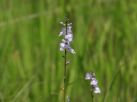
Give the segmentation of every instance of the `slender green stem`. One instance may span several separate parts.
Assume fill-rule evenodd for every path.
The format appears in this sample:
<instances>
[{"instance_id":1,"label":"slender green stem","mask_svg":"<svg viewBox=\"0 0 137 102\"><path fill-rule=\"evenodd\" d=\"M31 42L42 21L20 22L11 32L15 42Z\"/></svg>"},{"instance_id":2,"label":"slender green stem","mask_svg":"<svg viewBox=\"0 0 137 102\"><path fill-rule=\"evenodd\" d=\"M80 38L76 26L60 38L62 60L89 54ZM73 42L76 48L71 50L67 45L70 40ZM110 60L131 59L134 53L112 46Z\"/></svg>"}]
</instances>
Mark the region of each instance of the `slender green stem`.
<instances>
[{"instance_id":1,"label":"slender green stem","mask_svg":"<svg viewBox=\"0 0 137 102\"><path fill-rule=\"evenodd\" d=\"M64 102L66 101L66 83L67 75L66 77L67 72L66 67L67 53L66 49L65 51L64 60Z\"/></svg>"},{"instance_id":2,"label":"slender green stem","mask_svg":"<svg viewBox=\"0 0 137 102\"><path fill-rule=\"evenodd\" d=\"M91 92L92 102L94 102L94 94L93 89Z\"/></svg>"},{"instance_id":3,"label":"slender green stem","mask_svg":"<svg viewBox=\"0 0 137 102\"><path fill-rule=\"evenodd\" d=\"M67 82L67 64L66 66L67 60L67 50L65 48L64 59L64 102L66 102L66 94ZM66 22L66 36L67 34L67 17L66 20L65 24Z\"/></svg>"}]
</instances>

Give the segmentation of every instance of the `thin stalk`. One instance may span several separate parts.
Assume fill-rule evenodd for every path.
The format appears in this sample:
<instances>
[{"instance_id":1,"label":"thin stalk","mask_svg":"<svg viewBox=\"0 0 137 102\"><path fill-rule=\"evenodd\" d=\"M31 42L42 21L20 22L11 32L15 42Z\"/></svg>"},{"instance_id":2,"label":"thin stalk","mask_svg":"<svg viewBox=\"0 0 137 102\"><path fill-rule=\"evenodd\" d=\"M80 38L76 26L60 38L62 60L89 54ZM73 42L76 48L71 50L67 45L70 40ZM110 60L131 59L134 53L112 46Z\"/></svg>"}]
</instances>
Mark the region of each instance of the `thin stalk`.
<instances>
[{"instance_id":1,"label":"thin stalk","mask_svg":"<svg viewBox=\"0 0 137 102\"><path fill-rule=\"evenodd\" d=\"M66 65L67 55L67 51L65 49L64 62L64 102L66 101L66 83L67 75L66 77L67 72Z\"/></svg>"},{"instance_id":2,"label":"thin stalk","mask_svg":"<svg viewBox=\"0 0 137 102\"><path fill-rule=\"evenodd\" d=\"M92 102L94 102L94 96L93 89L91 92Z\"/></svg>"},{"instance_id":3,"label":"thin stalk","mask_svg":"<svg viewBox=\"0 0 137 102\"><path fill-rule=\"evenodd\" d=\"M67 64L66 66L67 60L67 50L65 48L64 57L64 102L66 102L66 94L67 82ZM66 22L66 36L67 34L67 18L65 24Z\"/></svg>"}]
</instances>

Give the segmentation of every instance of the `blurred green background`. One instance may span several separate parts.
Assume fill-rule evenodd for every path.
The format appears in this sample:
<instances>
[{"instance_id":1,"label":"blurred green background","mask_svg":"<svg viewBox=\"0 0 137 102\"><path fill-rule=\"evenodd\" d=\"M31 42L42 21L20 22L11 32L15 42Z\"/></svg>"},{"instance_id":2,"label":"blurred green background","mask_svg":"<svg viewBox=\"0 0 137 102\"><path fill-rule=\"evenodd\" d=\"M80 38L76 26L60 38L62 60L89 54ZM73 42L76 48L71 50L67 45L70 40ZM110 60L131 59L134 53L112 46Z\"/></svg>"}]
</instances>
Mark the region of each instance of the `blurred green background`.
<instances>
[{"instance_id":1,"label":"blurred green background","mask_svg":"<svg viewBox=\"0 0 137 102\"><path fill-rule=\"evenodd\" d=\"M91 102L91 96L89 82L84 80L84 74L91 71L96 73L96 78L98 79L101 90L101 94L95 96L95 102L137 102L137 0L68 0L66 6L63 0L0 0L0 102L62 102L63 72L63 59L62 57L63 53L59 51L59 45L60 39L58 35L61 28L59 22L63 20L65 16L64 9L66 9L69 14L70 20L73 24L74 40L72 45L76 52L76 55L69 54L69 58L72 63L68 66L69 74L67 95L71 96L71 102Z\"/></svg>"}]
</instances>

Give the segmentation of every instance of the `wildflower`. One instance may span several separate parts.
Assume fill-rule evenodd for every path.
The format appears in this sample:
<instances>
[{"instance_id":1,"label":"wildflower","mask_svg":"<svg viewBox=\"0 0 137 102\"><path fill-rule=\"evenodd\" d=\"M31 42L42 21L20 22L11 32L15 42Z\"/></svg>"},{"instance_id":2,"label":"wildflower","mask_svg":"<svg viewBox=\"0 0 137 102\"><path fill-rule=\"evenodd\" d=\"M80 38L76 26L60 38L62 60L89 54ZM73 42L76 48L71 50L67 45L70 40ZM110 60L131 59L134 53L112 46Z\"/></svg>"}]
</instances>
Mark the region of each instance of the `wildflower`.
<instances>
[{"instance_id":1,"label":"wildflower","mask_svg":"<svg viewBox=\"0 0 137 102\"><path fill-rule=\"evenodd\" d=\"M98 82L95 77L95 74L93 73L86 73L85 78L85 80L90 80L90 84L92 89L90 89L94 91L92 92L96 93L94 94L101 93L100 88L98 86Z\"/></svg>"},{"instance_id":2,"label":"wildflower","mask_svg":"<svg viewBox=\"0 0 137 102\"><path fill-rule=\"evenodd\" d=\"M64 22L61 22L59 23L65 26Z\"/></svg>"},{"instance_id":3,"label":"wildflower","mask_svg":"<svg viewBox=\"0 0 137 102\"><path fill-rule=\"evenodd\" d=\"M86 73L85 78L85 80L91 80L92 78L92 77L91 73Z\"/></svg>"},{"instance_id":4,"label":"wildflower","mask_svg":"<svg viewBox=\"0 0 137 102\"><path fill-rule=\"evenodd\" d=\"M63 55L64 61L64 88L63 86L64 91L63 89L64 93L63 99L64 101L62 102L67 102L65 101L70 102L71 101L69 96L66 97L67 92L66 94L67 80L67 65L71 63L70 62L67 58L67 54L70 53L75 54L75 50L71 47L71 43L73 39L72 27L72 23L68 23L68 19L66 17L65 20L65 24L64 22L60 22L61 25L63 26L59 34L59 37L62 37L62 39L59 45L60 47L60 51L64 51L64 57ZM66 99L67 97L67 101Z\"/></svg>"},{"instance_id":5,"label":"wildflower","mask_svg":"<svg viewBox=\"0 0 137 102\"><path fill-rule=\"evenodd\" d=\"M74 51L75 50L70 47L69 48L68 46L67 51L73 54L77 53Z\"/></svg>"},{"instance_id":6,"label":"wildflower","mask_svg":"<svg viewBox=\"0 0 137 102\"><path fill-rule=\"evenodd\" d=\"M101 93L100 88L99 87L95 87L94 92L95 93Z\"/></svg>"},{"instance_id":7,"label":"wildflower","mask_svg":"<svg viewBox=\"0 0 137 102\"><path fill-rule=\"evenodd\" d=\"M66 27L66 24L62 22L59 23L63 25L63 27L59 35L59 36L63 36L62 42L60 44L60 51L62 51L66 50L66 51L71 53L74 54L75 54L75 51L72 47L71 49L70 43L71 43L73 39L72 28L71 30L72 26L72 23L68 23Z\"/></svg>"},{"instance_id":8,"label":"wildflower","mask_svg":"<svg viewBox=\"0 0 137 102\"><path fill-rule=\"evenodd\" d=\"M63 27L59 35L60 36L67 34L66 33L65 27Z\"/></svg>"},{"instance_id":9,"label":"wildflower","mask_svg":"<svg viewBox=\"0 0 137 102\"><path fill-rule=\"evenodd\" d=\"M65 34L65 39L69 42L71 42L73 39L73 35L71 34L67 34L66 36Z\"/></svg>"},{"instance_id":10,"label":"wildflower","mask_svg":"<svg viewBox=\"0 0 137 102\"><path fill-rule=\"evenodd\" d=\"M98 82L95 78L92 78L90 84L94 86L97 86Z\"/></svg>"}]
</instances>

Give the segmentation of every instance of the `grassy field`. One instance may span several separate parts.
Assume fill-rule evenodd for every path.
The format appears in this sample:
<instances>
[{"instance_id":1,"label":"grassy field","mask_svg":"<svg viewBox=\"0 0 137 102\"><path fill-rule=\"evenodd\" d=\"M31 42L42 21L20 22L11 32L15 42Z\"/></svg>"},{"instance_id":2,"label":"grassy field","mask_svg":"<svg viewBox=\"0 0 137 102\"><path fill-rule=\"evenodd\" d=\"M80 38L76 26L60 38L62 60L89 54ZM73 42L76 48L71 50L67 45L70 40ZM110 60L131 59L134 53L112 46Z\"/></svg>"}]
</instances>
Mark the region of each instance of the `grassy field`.
<instances>
[{"instance_id":1,"label":"grassy field","mask_svg":"<svg viewBox=\"0 0 137 102\"><path fill-rule=\"evenodd\" d=\"M95 102L137 102L137 0L69 0L66 6L63 0L0 0L0 102L62 102L63 72L63 59L62 57L63 53L59 51L59 45L60 39L58 35L61 28L59 22L63 20L65 16L64 11L64 7L68 11L70 20L73 24L74 40L72 45L76 52L76 55L69 55L69 59L71 60L71 64L68 66L69 70L69 74L67 94L71 97L71 102L91 102L91 96L89 84L84 78L84 74L91 71L95 73L99 82L99 86L101 89L101 94L95 96Z\"/></svg>"}]
</instances>

